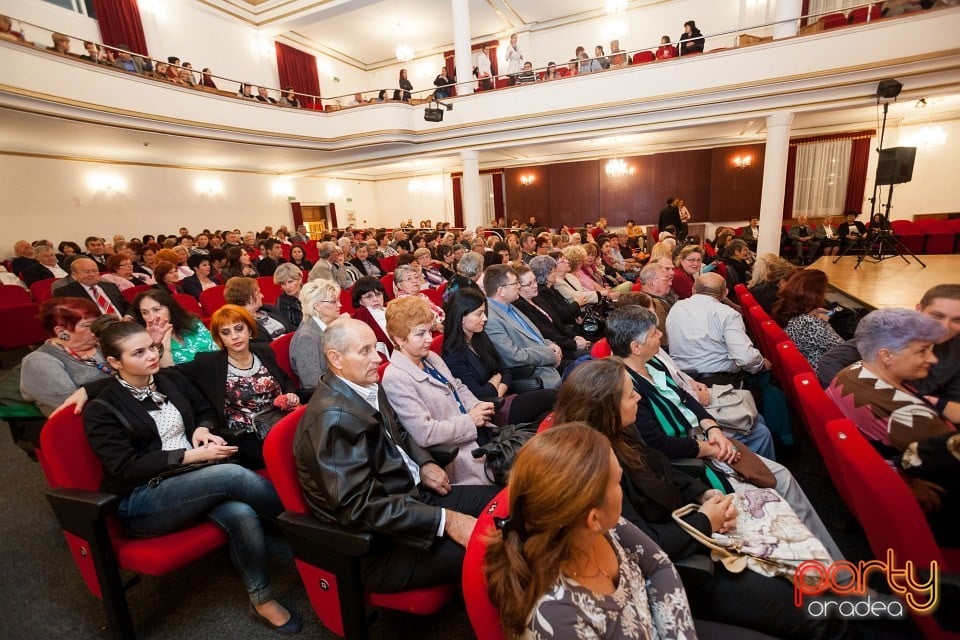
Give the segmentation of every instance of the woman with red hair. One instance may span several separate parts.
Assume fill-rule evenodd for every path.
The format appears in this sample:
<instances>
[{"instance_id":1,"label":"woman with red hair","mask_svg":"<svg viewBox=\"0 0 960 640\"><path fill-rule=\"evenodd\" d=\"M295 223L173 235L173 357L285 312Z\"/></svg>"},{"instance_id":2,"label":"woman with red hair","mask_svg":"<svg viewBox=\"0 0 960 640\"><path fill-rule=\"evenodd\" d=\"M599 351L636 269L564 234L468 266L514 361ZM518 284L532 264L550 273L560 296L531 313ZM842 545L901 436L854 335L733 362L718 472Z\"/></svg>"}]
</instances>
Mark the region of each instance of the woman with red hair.
<instances>
[{"instance_id":1,"label":"woman with red hair","mask_svg":"<svg viewBox=\"0 0 960 640\"><path fill-rule=\"evenodd\" d=\"M802 269L791 276L778 293L778 300L773 307L773 319L782 327L816 372L821 355L844 341L828 322L831 312L824 308L826 287L828 280L825 272L814 269Z\"/></svg>"}]
</instances>

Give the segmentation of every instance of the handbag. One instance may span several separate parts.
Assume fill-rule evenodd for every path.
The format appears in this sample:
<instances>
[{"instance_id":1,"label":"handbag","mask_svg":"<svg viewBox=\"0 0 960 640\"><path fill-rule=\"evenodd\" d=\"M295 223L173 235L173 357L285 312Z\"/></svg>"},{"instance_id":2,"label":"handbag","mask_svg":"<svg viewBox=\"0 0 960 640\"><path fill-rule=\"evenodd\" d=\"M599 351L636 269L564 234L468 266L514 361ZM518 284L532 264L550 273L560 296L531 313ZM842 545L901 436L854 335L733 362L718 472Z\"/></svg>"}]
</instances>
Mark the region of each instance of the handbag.
<instances>
[{"instance_id":1,"label":"handbag","mask_svg":"<svg viewBox=\"0 0 960 640\"><path fill-rule=\"evenodd\" d=\"M730 463L724 463L713 458L706 459L706 464L719 473L729 476L733 476L760 488L775 488L777 483L774 475L759 456L738 440L731 439L730 441L739 454L736 462Z\"/></svg>"},{"instance_id":2,"label":"handbag","mask_svg":"<svg viewBox=\"0 0 960 640\"><path fill-rule=\"evenodd\" d=\"M717 384L710 387L711 403L704 408L713 416L722 427L742 433L749 433L753 428L756 422L758 414L756 403L750 391L735 388L728 384Z\"/></svg>"},{"instance_id":3,"label":"handbag","mask_svg":"<svg viewBox=\"0 0 960 640\"><path fill-rule=\"evenodd\" d=\"M721 563L730 573L740 573L747 569L768 577L779 576L793 581L798 565L814 559L828 565L832 561L825 547L803 523L785 500L772 489L751 489L734 494L734 504L738 512L735 528L726 534L716 533L709 537L683 519L699 509L699 505L689 504L673 512L672 517L679 526L698 542L711 550L712 559Z\"/></svg>"},{"instance_id":4,"label":"handbag","mask_svg":"<svg viewBox=\"0 0 960 640\"><path fill-rule=\"evenodd\" d=\"M490 439L483 445L472 451L471 455L475 458L480 458L485 456L484 467L485 474L490 481L504 488L507 484L510 470L516 455L522 446L536 434L537 425L533 423L522 423L520 424L509 424L502 427L485 427L491 432Z\"/></svg>"}]
</instances>

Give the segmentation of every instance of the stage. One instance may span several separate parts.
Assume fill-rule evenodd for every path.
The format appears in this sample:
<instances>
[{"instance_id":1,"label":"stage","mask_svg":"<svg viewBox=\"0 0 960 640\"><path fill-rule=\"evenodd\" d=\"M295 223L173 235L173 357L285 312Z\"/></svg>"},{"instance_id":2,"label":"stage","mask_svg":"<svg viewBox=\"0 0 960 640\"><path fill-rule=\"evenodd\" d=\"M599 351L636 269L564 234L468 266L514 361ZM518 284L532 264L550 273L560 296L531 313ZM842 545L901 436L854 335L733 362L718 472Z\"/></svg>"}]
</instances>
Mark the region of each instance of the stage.
<instances>
[{"instance_id":1,"label":"stage","mask_svg":"<svg viewBox=\"0 0 960 640\"><path fill-rule=\"evenodd\" d=\"M925 268L908 256L909 264L899 257L888 258L879 263L867 258L854 270L857 256L846 256L834 265L834 257L821 257L808 267L824 271L828 276L830 285L840 294L846 296L870 309L893 307L914 308L925 291L935 285L960 282L960 255L921 255Z\"/></svg>"}]
</instances>

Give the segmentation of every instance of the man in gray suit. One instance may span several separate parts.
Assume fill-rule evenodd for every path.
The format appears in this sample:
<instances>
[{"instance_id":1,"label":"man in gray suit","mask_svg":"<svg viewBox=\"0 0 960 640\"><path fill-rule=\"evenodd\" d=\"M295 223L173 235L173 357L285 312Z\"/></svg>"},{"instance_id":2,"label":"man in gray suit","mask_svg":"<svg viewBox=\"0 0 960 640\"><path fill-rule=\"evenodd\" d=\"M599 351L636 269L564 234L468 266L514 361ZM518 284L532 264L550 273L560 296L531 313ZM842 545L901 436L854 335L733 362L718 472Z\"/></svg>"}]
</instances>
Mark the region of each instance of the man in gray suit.
<instances>
[{"instance_id":1,"label":"man in gray suit","mask_svg":"<svg viewBox=\"0 0 960 640\"><path fill-rule=\"evenodd\" d=\"M556 343L545 339L533 323L511 304L521 295L518 274L508 265L492 265L484 272L483 281L488 303L487 314L488 320L484 330L495 346L506 368L533 367L532 376L514 376L540 378L545 389L557 389L561 383L561 378L557 370L562 358L562 350Z\"/></svg>"}]
</instances>

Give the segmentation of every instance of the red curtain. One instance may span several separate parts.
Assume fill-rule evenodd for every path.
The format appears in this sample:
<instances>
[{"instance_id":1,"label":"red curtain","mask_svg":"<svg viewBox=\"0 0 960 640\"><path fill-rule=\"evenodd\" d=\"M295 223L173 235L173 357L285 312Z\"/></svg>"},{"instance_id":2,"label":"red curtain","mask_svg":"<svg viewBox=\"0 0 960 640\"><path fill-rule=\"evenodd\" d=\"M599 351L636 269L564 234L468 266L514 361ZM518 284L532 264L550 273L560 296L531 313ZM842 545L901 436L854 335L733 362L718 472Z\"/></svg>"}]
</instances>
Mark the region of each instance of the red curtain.
<instances>
[{"instance_id":1,"label":"red curtain","mask_svg":"<svg viewBox=\"0 0 960 640\"><path fill-rule=\"evenodd\" d=\"M322 111L322 104L318 97L320 93L320 87L316 60L315 56L276 41L275 43L278 71L281 88L285 89L292 86L296 94L301 94L300 99L303 106Z\"/></svg>"},{"instance_id":2,"label":"red curtain","mask_svg":"<svg viewBox=\"0 0 960 640\"><path fill-rule=\"evenodd\" d=\"M142 26L137 0L94 0L94 9L103 44L113 47L124 44L128 50L134 53L149 57Z\"/></svg>"},{"instance_id":3,"label":"red curtain","mask_svg":"<svg viewBox=\"0 0 960 640\"><path fill-rule=\"evenodd\" d=\"M448 79L455 80L456 78L456 67L454 55L454 51L451 50L444 53L444 60L446 73ZM457 88L455 85L450 87L449 86L450 96L453 97L458 95Z\"/></svg>"},{"instance_id":4,"label":"red curtain","mask_svg":"<svg viewBox=\"0 0 960 640\"><path fill-rule=\"evenodd\" d=\"M863 200L867 176L867 171L870 155L870 137L860 137L852 141L845 205L844 211L860 211L863 206Z\"/></svg>"},{"instance_id":5,"label":"red curtain","mask_svg":"<svg viewBox=\"0 0 960 640\"><path fill-rule=\"evenodd\" d=\"M493 172L493 184L494 200L495 218L505 218L504 185L504 176L502 171Z\"/></svg>"},{"instance_id":6,"label":"red curtain","mask_svg":"<svg viewBox=\"0 0 960 640\"><path fill-rule=\"evenodd\" d=\"M461 180L461 175L453 175L452 178L453 203L454 209L454 227L463 228L463 210L462 203Z\"/></svg>"}]
</instances>

